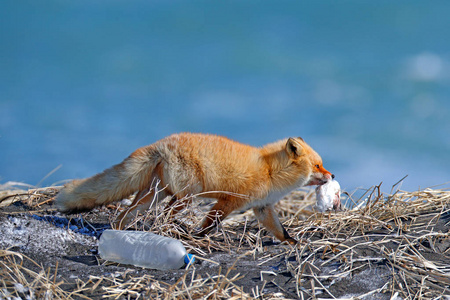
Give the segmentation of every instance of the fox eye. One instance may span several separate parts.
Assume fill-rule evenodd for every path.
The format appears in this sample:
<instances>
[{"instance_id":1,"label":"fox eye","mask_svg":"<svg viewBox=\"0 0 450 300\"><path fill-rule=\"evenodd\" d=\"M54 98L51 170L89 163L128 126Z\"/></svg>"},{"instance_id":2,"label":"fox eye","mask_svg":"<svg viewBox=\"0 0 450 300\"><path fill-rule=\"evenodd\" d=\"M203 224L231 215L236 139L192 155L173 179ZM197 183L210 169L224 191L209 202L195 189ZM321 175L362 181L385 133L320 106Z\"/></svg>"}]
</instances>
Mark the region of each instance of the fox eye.
<instances>
[{"instance_id":1,"label":"fox eye","mask_svg":"<svg viewBox=\"0 0 450 300\"><path fill-rule=\"evenodd\" d=\"M320 167L318 164L314 166L317 168L318 170Z\"/></svg>"}]
</instances>

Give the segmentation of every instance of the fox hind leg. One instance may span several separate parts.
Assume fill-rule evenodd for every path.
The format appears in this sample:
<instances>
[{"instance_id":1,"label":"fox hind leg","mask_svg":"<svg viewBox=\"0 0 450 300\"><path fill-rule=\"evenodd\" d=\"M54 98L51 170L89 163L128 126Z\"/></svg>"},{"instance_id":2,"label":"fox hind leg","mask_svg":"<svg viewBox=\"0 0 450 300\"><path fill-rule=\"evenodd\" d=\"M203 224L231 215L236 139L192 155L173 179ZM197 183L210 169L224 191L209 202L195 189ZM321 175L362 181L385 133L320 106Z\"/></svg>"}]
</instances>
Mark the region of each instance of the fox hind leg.
<instances>
[{"instance_id":1,"label":"fox hind leg","mask_svg":"<svg viewBox=\"0 0 450 300\"><path fill-rule=\"evenodd\" d=\"M114 225L115 229L122 230L131 220L137 216L139 212L142 212L148 209L153 201L155 196L155 191L152 187L152 189L146 189L142 190L136 194L135 198L131 205L126 209L120 213L115 224Z\"/></svg>"},{"instance_id":2,"label":"fox hind leg","mask_svg":"<svg viewBox=\"0 0 450 300\"><path fill-rule=\"evenodd\" d=\"M138 192L135 197L131 205L121 213L118 217L115 225L115 229L123 229L131 220L137 216L139 212L143 212L149 209L149 208L154 202L158 202L166 197L172 195L165 189L158 189L158 184L154 185L153 184L148 187Z\"/></svg>"},{"instance_id":3,"label":"fox hind leg","mask_svg":"<svg viewBox=\"0 0 450 300\"><path fill-rule=\"evenodd\" d=\"M164 211L167 215L167 212L171 218L172 217L179 212L187 207L192 201L192 197L190 196L186 196L180 199L175 195L174 194L167 204L164 209Z\"/></svg>"}]
</instances>

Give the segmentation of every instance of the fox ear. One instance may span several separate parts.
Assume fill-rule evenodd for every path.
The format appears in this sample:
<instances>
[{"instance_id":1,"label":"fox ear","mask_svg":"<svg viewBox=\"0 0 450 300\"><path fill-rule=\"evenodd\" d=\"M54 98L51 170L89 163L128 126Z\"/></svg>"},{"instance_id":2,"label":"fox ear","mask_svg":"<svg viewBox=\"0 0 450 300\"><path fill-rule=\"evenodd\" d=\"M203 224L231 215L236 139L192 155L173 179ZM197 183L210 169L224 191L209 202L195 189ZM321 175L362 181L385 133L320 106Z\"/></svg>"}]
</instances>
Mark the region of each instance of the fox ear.
<instances>
[{"instance_id":1,"label":"fox ear","mask_svg":"<svg viewBox=\"0 0 450 300\"><path fill-rule=\"evenodd\" d=\"M301 155L302 151L302 147L300 140L303 142L303 139L291 138L289 138L286 144L286 152L287 152L289 156L295 158Z\"/></svg>"}]
</instances>

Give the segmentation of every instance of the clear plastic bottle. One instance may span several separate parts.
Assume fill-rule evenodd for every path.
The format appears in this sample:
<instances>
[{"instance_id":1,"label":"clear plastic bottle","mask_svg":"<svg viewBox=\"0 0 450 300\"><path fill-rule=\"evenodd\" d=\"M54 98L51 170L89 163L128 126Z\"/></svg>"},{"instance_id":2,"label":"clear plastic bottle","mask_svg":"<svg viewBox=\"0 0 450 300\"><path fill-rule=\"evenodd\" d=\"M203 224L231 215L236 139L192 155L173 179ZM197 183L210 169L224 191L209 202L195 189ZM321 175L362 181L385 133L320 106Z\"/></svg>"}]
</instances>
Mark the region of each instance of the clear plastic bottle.
<instances>
[{"instance_id":1,"label":"clear plastic bottle","mask_svg":"<svg viewBox=\"0 0 450 300\"><path fill-rule=\"evenodd\" d=\"M191 254L187 254L185 249L180 241L148 232L136 231L110 230L105 230L101 235L98 248L101 258L107 260L125 264L130 264L142 267L163 270L178 269L189 263L193 262L194 258Z\"/></svg>"}]
</instances>

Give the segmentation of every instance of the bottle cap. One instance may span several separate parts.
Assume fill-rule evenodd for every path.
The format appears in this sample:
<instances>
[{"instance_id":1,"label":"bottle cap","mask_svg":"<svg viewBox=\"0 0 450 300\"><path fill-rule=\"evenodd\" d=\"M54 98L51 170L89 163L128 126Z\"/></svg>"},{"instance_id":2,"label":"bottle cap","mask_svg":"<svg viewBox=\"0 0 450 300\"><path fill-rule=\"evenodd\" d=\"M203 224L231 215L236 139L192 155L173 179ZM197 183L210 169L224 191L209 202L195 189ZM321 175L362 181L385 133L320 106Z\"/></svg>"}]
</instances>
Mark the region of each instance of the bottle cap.
<instances>
[{"instance_id":1,"label":"bottle cap","mask_svg":"<svg viewBox=\"0 0 450 300\"><path fill-rule=\"evenodd\" d=\"M186 254L184 258L184 260L185 264L189 265L194 263L195 259L194 255L190 254Z\"/></svg>"}]
</instances>

